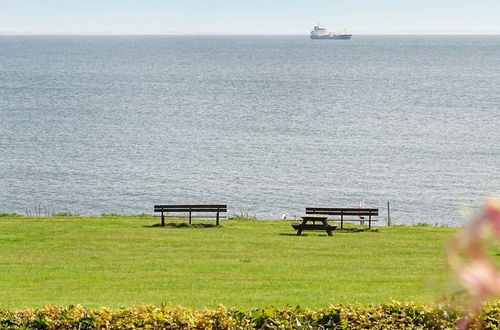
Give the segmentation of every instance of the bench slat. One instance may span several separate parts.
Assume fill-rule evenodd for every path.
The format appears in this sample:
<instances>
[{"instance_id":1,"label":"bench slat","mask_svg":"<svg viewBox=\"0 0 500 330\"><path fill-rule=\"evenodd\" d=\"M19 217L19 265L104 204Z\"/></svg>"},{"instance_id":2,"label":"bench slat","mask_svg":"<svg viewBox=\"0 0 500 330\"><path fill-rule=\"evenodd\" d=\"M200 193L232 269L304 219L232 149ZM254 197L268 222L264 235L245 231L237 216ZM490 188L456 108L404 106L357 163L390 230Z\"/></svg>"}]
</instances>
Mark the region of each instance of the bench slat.
<instances>
[{"instance_id":1,"label":"bench slat","mask_svg":"<svg viewBox=\"0 0 500 330\"><path fill-rule=\"evenodd\" d=\"M314 214L316 213L332 215L378 215L378 209L364 209L348 208L344 209L338 208L306 208L306 214Z\"/></svg>"},{"instance_id":2,"label":"bench slat","mask_svg":"<svg viewBox=\"0 0 500 330\"><path fill-rule=\"evenodd\" d=\"M334 215L354 216L366 216L370 215L375 216L379 215L378 212L321 212L321 214ZM305 213L308 214L317 214L314 212L310 212L312 213Z\"/></svg>"},{"instance_id":3,"label":"bench slat","mask_svg":"<svg viewBox=\"0 0 500 330\"><path fill-rule=\"evenodd\" d=\"M205 215L207 216L201 215L192 215L191 218L194 219L212 219L216 218L216 215ZM166 218L178 219L189 218L189 216L187 215L167 215L169 214L163 216ZM221 219L225 219L228 217L225 215L219 215L219 218ZM155 216L158 217L162 217L159 215Z\"/></svg>"},{"instance_id":4,"label":"bench slat","mask_svg":"<svg viewBox=\"0 0 500 330\"><path fill-rule=\"evenodd\" d=\"M337 211L344 210L344 211L351 210L353 211L358 210L367 210L378 211L378 209L376 208L334 208L316 207L306 207L306 210L333 210L331 211L339 210Z\"/></svg>"},{"instance_id":5,"label":"bench slat","mask_svg":"<svg viewBox=\"0 0 500 330\"><path fill-rule=\"evenodd\" d=\"M341 212L339 211L346 212L378 212L379 209L373 208L324 208L308 207L307 206L306 211L317 212L315 213L326 212Z\"/></svg>"},{"instance_id":6,"label":"bench slat","mask_svg":"<svg viewBox=\"0 0 500 330\"><path fill-rule=\"evenodd\" d=\"M172 213L177 212L181 213L182 212L227 212L227 209L219 208L214 208L194 209L188 209L190 208L182 209L169 209L159 208L155 208L155 212L167 212Z\"/></svg>"},{"instance_id":7,"label":"bench slat","mask_svg":"<svg viewBox=\"0 0 500 330\"><path fill-rule=\"evenodd\" d=\"M179 205L169 204L167 205L161 204L157 205L154 205L155 208L227 208L227 205L219 204L209 204L194 205L185 204Z\"/></svg>"},{"instance_id":8,"label":"bench slat","mask_svg":"<svg viewBox=\"0 0 500 330\"><path fill-rule=\"evenodd\" d=\"M344 220L338 219L327 219L328 223L329 222L333 221L338 222L342 221L347 222L367 222L370 220L366 218L364 219L342 219ZM377 219L373 219L372 217L371 222L376 222L379 220Z\"/></svg>"}]
</instances>

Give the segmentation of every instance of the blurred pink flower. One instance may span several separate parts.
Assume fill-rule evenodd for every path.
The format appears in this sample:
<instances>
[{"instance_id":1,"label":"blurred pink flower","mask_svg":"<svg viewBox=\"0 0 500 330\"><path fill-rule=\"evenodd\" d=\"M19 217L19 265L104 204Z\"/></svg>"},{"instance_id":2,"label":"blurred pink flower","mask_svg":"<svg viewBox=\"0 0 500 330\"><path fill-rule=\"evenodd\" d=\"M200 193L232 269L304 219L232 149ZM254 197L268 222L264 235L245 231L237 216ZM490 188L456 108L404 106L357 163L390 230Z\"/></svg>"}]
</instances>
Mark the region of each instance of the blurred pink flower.
<instances>
[{"instance_id":1,"label":"blurred pink flower","mask_svg":"<svg viewBox=\"0 0 500 330\"><path fill-rule=\"evenodd\" d=\"M472 301L469 307L469 312L476 313L481 309L483 302L493 298L500 297L500 270L496 268L494 261L489 258L485 251L488 241L484 234L487 229L491 230L496 238L500 238L500 199L496 198L489 198L486 202L480 214L467 225L450 243L447 250L447 255L450 265L456 272L461 283L469 292L473 296ZM470 322L468 317L464 316L457 325L457 329L466 329Z\"/></svg>"},{"instance_id":2,"label":"blurred pink flower","mask_svg":"<svg viewBox=\"0 0 500 330\"><path fill-rule=\"evenodd\" d=\"M484 217L490 224L493 228L497 238L500 238L500 199L495 199L491 198L486 204L484 212Z\"/></svg>"}]
</instances>

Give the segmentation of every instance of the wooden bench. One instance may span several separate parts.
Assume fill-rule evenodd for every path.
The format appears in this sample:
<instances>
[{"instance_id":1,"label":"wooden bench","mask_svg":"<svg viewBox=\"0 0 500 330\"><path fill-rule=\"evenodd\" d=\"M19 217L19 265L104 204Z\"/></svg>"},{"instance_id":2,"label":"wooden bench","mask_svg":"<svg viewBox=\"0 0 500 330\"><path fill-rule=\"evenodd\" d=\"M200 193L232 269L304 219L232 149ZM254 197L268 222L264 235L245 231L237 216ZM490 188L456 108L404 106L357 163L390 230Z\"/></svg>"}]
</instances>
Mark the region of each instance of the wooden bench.
<instances>
[{"instance_id":1,"label":"wooden bench","mask_svg":"<svg viewBox=\"0 0 500 330\"><path fill-rule=\"evenodd\" d=\"M364 224L365 221L368 221L369 225L369 229L371 229L371 223L379 220L372 218L378 216L378 209L364 208L324 208L306 207L306 214L325 214L333 216L340 216L340 219L330 219L333 221L341 221L341 230L343 227L343 221L354 222L360 222L360 224ZM359 219L354 219L351 217L359 217ZM348 216L350 218L344 218Z\"/></svg>"},{"instance_id":2,"label":"wooden bench","mask_svg":"<svg viewBox=\"0 0 500 330\"><path fill-rule=\"evenodd\" d=\"M216 213L216 215L211 217L216 219L216 225L219 226L219 221L221 217L221 213L227 212L227 205L154 205L154 212L161 212L161 226L165 226L165 213L188 213L189 223L190 224L192 223L193 213ZM196 217L199 218L209 218L208 216ZM180 216L174 216L178 218Z\"/></svg>"}]
</instances>

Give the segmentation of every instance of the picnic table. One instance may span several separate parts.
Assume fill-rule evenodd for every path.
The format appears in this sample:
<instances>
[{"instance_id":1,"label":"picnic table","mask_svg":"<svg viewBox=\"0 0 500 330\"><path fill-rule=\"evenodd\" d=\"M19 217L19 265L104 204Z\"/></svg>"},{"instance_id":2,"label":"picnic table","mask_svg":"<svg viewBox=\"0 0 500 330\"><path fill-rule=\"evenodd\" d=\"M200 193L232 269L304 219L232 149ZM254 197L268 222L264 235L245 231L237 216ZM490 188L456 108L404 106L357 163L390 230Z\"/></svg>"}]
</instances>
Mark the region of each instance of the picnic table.
<instances>
[{"instance_id":1,"label":"picnic table","mask_svg":"<svg viewBox=\"0 0 500 330\"><path fill-rule=\"evenodd\" d=\"M328 214L306 214L302 216L301 215L302 221L301 223L292 223L292 227L296 230L299 237L304 230L325 230L329 236L333 236L332 230L336 230L337 226L331 225L328 224L327 220L329 216ZM316 224L317 221L322 223L320 224ZM312 223L307 222L313 222Z\"/></svg>"}]
</instances>

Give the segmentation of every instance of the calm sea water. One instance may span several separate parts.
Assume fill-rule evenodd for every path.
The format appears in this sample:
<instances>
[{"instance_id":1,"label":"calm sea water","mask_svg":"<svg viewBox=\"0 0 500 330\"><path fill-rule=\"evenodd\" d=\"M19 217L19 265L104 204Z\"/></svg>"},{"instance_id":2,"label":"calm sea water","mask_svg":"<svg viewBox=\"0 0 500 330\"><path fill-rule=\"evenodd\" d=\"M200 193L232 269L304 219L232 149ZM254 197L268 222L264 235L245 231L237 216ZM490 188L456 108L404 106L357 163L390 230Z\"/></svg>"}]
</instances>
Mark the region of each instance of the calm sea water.
<instances>
[{"instance_id":1,"label":"calm sea water","mask_svg":"<svg viewBox=\"0 0 500 330\"><path fill-rule=\"evenodd\" d=\"M477 208L487 193L500 193L500 36L356 36L350 41L314 41L298 36L281 37L49 36L0 36L0 211L21 212L40 204L57 211L69 211L83 214L151 212L154 203L227 203L231 213L245 212L267 218L300 215L306 206L357 207L363 197L367 207L379 207L385 220L387 200L391 202L391 215L396 224L423 222L456 225L464 223L458 210L462 202Z\"/></svg>"}]
</instances>

